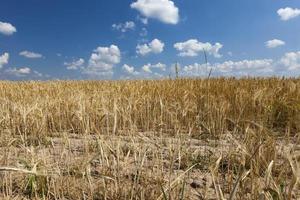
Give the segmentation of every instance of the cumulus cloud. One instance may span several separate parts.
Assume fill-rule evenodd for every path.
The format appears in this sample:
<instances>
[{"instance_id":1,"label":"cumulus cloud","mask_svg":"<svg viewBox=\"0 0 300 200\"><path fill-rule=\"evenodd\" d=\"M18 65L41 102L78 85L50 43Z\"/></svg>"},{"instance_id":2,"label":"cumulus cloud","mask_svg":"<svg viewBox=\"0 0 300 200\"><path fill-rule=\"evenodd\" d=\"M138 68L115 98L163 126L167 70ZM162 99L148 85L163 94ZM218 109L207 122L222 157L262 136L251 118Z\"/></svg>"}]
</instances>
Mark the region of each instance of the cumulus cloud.
<instances>
[{"instance_id":1,"label":"cumulus cloud","mask_svg":"<svg viewBox=\"0 0 300 200\"><path fill-rule=\"evenodd\" d=\"M165 70L166 72L167 67L165 64L158 62L160 63L154 64L149 63L140 67L139 70L136 70L136 68L132 66L125 64L123 65L122 70L125 72L122 76L121 74L121 78L126 79L133 79L131 78L138 79L151 79L162 78L164 75Z\"/></svg>"},{"instance_id":2,"label":"cumulus cloud","mask_svg":"<svg viewBox=\"0 0 300 200\"><path fill-rule=\"evenodd\" d=\"M232 76L265 75L272 73L274 71L273 68L274 61L271 59L262 59L260 60L252 60L232 61L228 61L221 63L217 63L213 65L211 64L205 65L207 64L200 64L196 63L192 65L188 65L183 67L183 71L185 75L192 76L207 76L211 68L212 70L214 75L219 76Z\"/></svg>"},{"instance_id":3,"label":"cumulus cloud","mask_svg":"<svg viewBox=\"0 0 300 200\"><path fill-rule=\"evenodd\" d=\"M114 24L113 23L112 28L115 30L120 31L124 33L130 30L134 30L135 28L135 23L132 21L128 21L124 23Z\"/></svg>"},{"instance_id":4,"label":"cumulus cloud","mask_svg":"<svg viewBox=\"0 0 300 200\"><path fill-rule=\"evenodd\" d=\"M166 65L159 62L160 63L155 64L151 64L149 63L143 66L142 65L142 70L147 73L153 73L153 71L151 70L156 69L162 71L166 71Z\"/></svg>"},{"instance_id":5,"label":"cumulus cloud","mask_svg":"<svg viewBox=\"0 0 300 200\"><path fill-rule=\"evenodd\" d=\"M38 58L42 58L43 56L39 53L32 52L28 51L23 51L19 53L20 56L24 56L24 57L33 59Z\"/></svg>"},{"instance_id":6,"label":"cumulus cloud","mask_svg":"<svg viewBox=\"0 0 300 200\"><path fill-rule=\"evenodd\" d=\"M0 69L3 68L4 65L8 64L9 58L9 54L8 53L4 53L4 54L0 56Z\"/></svg>"},{"instance_id":7,"label":"cumulus cloud","mask_svg":"<svg viewBox=\"0 0 300 200\"><path fill-rule=\"evenodd\" d=\"M6 70L6 73L16 76L20 77L29 75L31 73L31 69L27 67L22 67L24 68L10 68Z\"/></svg>"},{"instance_id":8,"label":"cumulus cloud","mask_svg":"<svg viewBox=\"0 0 300 200\"><path fill-rule=\"evenodd\" d=\"M149 64L145 65L142 67L142 69L143 71L147 73L152 73L152 70L150 69L151 65Z\"/></svg>"},{"instance_id":9,"label":"cumulus cloud","mask_svg":"<svg viewBox=\"0 0 300 200\"><path fill-rule=\"evenodd\" d=\"M149 54L151 53L158 54L162 52L163 52L165 44L161 41L157 39L152 40L150 43L147 44L137 45L136 50L137 54L144 56Z\"/></svg>"},{"instance_id":10,"label":"cumulus cloud","mask_svg":"<svg viewBox=\"0 0 300 200\"><path fill-rule=\"evenodd\" d=\"M280 8L277 12L278 15L280 16L281 20L286 21L299 16L300 14L300 9L296 8L293 8L288 7L284 8Z\"/></svg>"},{"instance_id":11,"label":"cumulus cloud","mask_svg":"<svg viewBox=\"0 0 300 200\"><path fill-rule=\"evenodd\" d=\"M149 24L148 23L148 18L142 17L138 15L137 17L137 21L138 20L145 25Z\"/></svg>"},{"instance_id":12,"label":"cumulus cloud","mask_svg":"<svg viewBox=\"0 0 300 200\"><path fill-rule=\"evenodd\" d=\"M270 59L245 60L237 61L231 61L231 60L221 63L211 64L205 65L207 64L200 64L196 63L191 65L187 65L183 67L182 71L185 76L207 76L211 68L214 76L268 76L275 75L279 76L283 75L288 76L295 76L300 75L300 51L297 52L290 52L286 53L280 58L276 60Z\"/></svg>"},{"instance_id":13,"label":"cumulus cloud","mask_svg":"<svg viewBox=\"0 0 300 200\"><path fill-rule=\"evenodd\" d=\"M196 63L188 65L179 66L179 71L181 76L192 76L207 77L211 71L211 76L233 76L237 77L248 76L296 76L300 75L300 51L295 52L290 52L286 53L282 56L277 59L248 59L233 61L234 60L229 60L219 63L211 63L205 64L201 63ZM124 78L130 77L147 79L148 78L161 78L169 74L175 73L175 66L171 65L168 69L166 65L159 62L160 63L154 64L149 63L140 67L138 71L133 67L128 65L124 65L123 69L128 76Z\"/></svg>"},{"instance_id":14,"label":"cumulus cloud","mask_svg":"<svg viewBox=\"0 0 300 200\"><path fill-rule=\"evenodd\" d=\"M80 58L80 59L72 61L73 62L64 62L64 64L67 68L69 70L76 70L83 67L83 66L85 62L83 58Z\"/></svg>"},{"instance_id":15,"label":"cumulus cloud","mask_svg":"<svg viewBox=\"0 0 300 200\"><path fill-rule=\"evenodd\" d=\"M126 64L124 64L122 68L123 70L129 74L132 74L135 70L133 66L130 66Z\"/></svg>"},{"instance_id":16,"label":"cumulus cloud","mask_svg":"<svg viewBox=\"0 0 300 200\"><path fill-rule=\"evenodd\" d=\"M156 69L158 69L162 71L166 71L166 65L159 62L160 63L154 64L156 65L151 65L151 68Z\"/></svg>"},{"instance_id":17,"label":"cumulus cloud","mask_svg":"<svg viewBox=\"0 0 300 200\"><path fill-rule=\"evenodd\" d=\"M142 29L139 35L142 37L146 37L148 34L148 30L146 28L142 28Z\"/></svg>"},{"instance_id":18,"label":"cumulus cloud","mask_svg":"<svg viewBox=\"0 0 300 200\"><path fill-rule=\"evenodd\" d=\"M159 71L157 72L155 72L151 70L151 66L149 65L148 64L141 67L140 71L136 71L134 67L125 64L122 68L124 69L122 70L126 72L119 77L122 79L159 79L164 77L165 75Z\"/></svg>"},{"instance_id":19,"label":"cumulus cloud","mask_svg":"<svg viewBox=\"0 0 300 200\"><path fill-rule=\"evenodd\" d=\"M223 45L219 43L215 43L215 45L213 45L209 43L208 42L204 43L201 42L196 39L191 39L184 42L175 43L174 46L174 48L180 53L177 55L184 57L193 57L198 56L199 53L204 51L205 50L208 54L212 55L217 58L219 58L223 55L219 54L219 52Z\"/></svg>"},{"instance_id":20,"label":"cumulus cloud","mask_svg":"<svg viewBox=\"0 0 300 200\"><path fill-rule=\"evenodd\" d=\"M138 10L141 14L143 16L146 18L151 18L156 19L164 23L169 24L177 24L179 21L179 10L176 6L172 0L136 0L138 1L131 3L131 8Z\"/></svg>"},{"instance_id":21,"label":"cumulus cloud","mask_svg":"<svg viewBox=\"0 0 300 200\"><path fill-rule=\"evenodd\" d=\"M281 58L280 63L281 64L286 68L291 71L294 70L300 70L300 51L296 52L289 52L287 53Z\"/></svg>"},{"instance_id":22,"label":"cumulus cloud","mask_svg":"<svg viewBox=\"0 0 300 200\"><path fill-rule=\"evenodd\" d=\"M272 67L273 61L272 59L262 59L260 60L252 60L232 61L227 61L223 63L219 64L216 65L216 68L222 73L228 73L228 72L232 74L236 73L246 75L251 75L252 72L264 74L265 73L271 72L273 71Z\"/></svg>"},{"instance_id":23,"label":"cumulus cloud","mask_svg":"<svg viewBox=\"0 0 300 200\"><path fill-rule=\"evenodd\" d=\"M9 68L4 71L2 75L9 79L39 79L45 77L47 76L42 76L44 75L36 71L31 69L32 68L26 67L17 68L13 67L15 68Z\"/></svg>"},{"instance_id":24,"label":"cumulus cloud","mask_svg":"<svg viewBox=\"0 0 300 200\"><path fill-rule=\"evenodd\" d=\"M9 55L8 53L4 53L4 54L0 56L0 67L1 71L0 76L1 79L17 79L21 78L22 79L26 77L26 78L30 79L34 79L43 77L43 74L39 73L40 72L35 71L28 67L24 67L16 68L17 67L2 69L4 65L8 64L9 59Z\"/></svg>"},{"instance_id":25,"label":"cumulus cloud","mask_svg":"<svg viewBox=\"0 0 300 200\"><path fill-rule=\"evenodd\" d=\"M90 57L87 67L83 69L83 73L88 75L92 77L107 76L111 76L113 73L113 67L121 61L121 53L117 45L112 45L108 47L100 47L96 48Z\"/></svg>"},{"instance_id":26,"label":"cumulus cloud","mask_svg":"<svg viewBox=\"0 0 300 200\"><path fill-rule=\"evenodd\" d=\"M285 42L281 40L277 39L272 39L274 40L270 40L265 43L265 44L267 48L274 48L285 45Z\"/></svg>"},{"instance_id":27,"label":"cumulus cloud","mask_svg":"<svg viewBox=\"0 0 300 200\"><path fill-rule=\"evenodd\" d=\"M5 35L11 35L16 32L17 32L16 28L11 24L6 22L1 22L0 20L0 33L4 34Z\"/></svg>"},{"instance_id":28,"label":"cumulus cloud","mask_svg":"<svg viewBox=\"0 0 300 200\"><path fill-rule=\"evenodd\" d=\"M136 71L134 67L132 66L130 66L126 64L124 64L122 68L124 72L125 71L126 74L136 76L140 74L140 72Z\"/></svg>"}]
</instances>

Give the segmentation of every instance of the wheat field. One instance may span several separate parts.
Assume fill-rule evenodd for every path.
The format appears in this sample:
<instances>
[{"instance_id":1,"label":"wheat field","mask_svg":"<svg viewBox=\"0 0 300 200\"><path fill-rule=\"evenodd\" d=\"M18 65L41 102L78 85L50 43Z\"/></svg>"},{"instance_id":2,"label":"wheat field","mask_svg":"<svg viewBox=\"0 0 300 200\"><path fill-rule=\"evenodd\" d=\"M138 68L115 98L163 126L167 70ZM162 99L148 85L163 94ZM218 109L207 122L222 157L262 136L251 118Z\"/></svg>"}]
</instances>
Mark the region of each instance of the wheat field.
<instances>
[{"instance_id":1,"label":"wheat field","mask_svg":"<svg viewBox=\"0 0 300 200\"><path fill-rule=\"evenodd\" d=\"M187 79L144 81L140 80L116 81L46 81L14 82L4 81L0 82L0 199L142 199L180 200L187 199L241 199L300 199L300 79L292 78L212 78L210 79Z\"/></svg>"}]
</instances>

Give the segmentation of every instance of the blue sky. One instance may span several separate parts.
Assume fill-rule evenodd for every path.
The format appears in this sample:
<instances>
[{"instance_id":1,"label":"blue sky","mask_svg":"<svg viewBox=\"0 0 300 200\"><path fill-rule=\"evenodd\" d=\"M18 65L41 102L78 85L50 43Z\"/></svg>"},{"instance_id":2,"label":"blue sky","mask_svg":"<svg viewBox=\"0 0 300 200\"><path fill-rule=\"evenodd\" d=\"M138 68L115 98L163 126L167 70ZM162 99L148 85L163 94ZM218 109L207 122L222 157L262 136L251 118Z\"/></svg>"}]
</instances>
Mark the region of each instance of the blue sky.
<instances>
[{"instance_id":1,"label":"blue sky","mask_svg":"<svg viewBox=\"0 0 300 200\"><path fill-rule=\"evenodd\" d=\"M16 0L2 0L0 8L0 79L127 79L162 78L174 74L174 63L180 62L180 76L206 76L208 69L212 68L212 75L217 76L253 76L288 75L296 76L300 75L300 0L190 0L186 1L172 0L92 0L86 1L72 0L28 0L24 1ZM209 64L205 65L203 51L207 52Z\"/></svg>"}]
</instances>

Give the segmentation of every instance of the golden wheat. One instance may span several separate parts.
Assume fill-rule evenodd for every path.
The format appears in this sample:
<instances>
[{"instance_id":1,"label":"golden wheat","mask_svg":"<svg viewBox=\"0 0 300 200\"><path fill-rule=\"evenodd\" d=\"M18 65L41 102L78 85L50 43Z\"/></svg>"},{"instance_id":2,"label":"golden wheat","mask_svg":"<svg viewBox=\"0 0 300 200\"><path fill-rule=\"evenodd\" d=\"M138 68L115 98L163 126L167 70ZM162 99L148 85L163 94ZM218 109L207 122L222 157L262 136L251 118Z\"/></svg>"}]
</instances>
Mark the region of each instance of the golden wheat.
<instances>
[{"instance_id":1,"label":"golden wheat","mask_svg":"<svg viewBox=\"0 0 300 200\"><path fill-rule=\"evenodd\" d=\"M299 172L300 147L299 143L300 129L300 79L270 78L212 78L210 79L189 79L141 81L68 81L30 82L0 82L0 197L6 199L186 199L300 199Z\"/></svg>"}]
</instances>

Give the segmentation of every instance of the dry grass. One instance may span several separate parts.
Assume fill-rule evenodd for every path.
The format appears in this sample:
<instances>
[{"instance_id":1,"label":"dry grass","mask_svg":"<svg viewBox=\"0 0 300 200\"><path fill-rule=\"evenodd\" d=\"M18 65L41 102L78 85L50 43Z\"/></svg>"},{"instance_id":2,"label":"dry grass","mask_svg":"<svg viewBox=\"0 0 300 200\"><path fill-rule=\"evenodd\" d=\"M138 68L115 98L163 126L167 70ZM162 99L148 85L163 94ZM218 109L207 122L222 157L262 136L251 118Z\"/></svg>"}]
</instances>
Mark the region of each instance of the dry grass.
<instances>
[{"instance_id":1,"label":"dry grass","mask_svg":"<svg viewBox=\"0 0 300 200\"><path fill-rule=\"evenodd\" d=\"M0 199L6 199L181 199L300 199L300 79L282 79L274 78L262 79L246 78L242 79L218 78L219 79L201 80L185 79L153 81L72 81L50 82L0 82Z\"/></svg>"}]
</instances>

